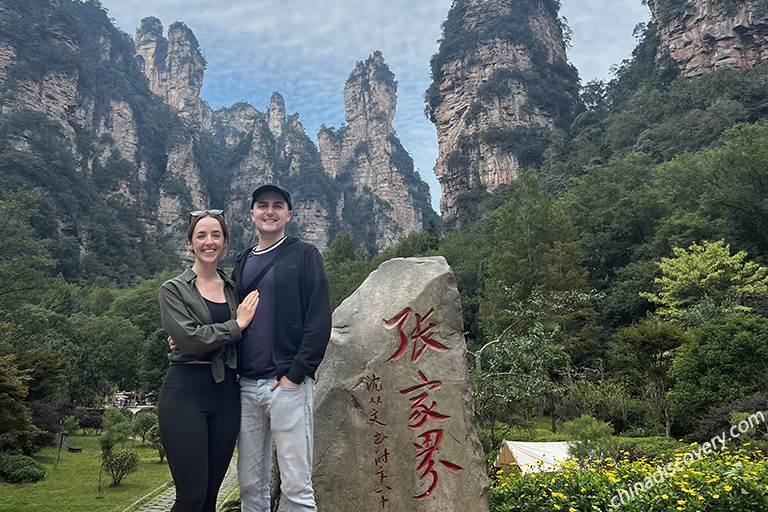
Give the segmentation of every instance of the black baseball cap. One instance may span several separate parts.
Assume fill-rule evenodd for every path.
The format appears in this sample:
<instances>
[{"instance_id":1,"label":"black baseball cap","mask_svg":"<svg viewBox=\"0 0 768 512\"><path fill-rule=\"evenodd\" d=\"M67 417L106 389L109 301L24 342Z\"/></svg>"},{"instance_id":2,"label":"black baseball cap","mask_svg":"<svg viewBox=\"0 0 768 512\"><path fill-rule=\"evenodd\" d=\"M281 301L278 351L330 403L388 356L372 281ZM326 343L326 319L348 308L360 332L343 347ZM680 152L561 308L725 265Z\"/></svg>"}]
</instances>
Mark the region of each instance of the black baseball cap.
<instances>
[{"instance_id":1,"label":"black baseball cap","mask_svg":"<svg viewBox=\"0 0 768 512\"><path fill-rule=\"evenodd\" d=\"M292 203L289 192L284 188L278 185L271 184L267 184L259 187L253 192L252 196L251 209L252 209L259 195L265 192L275 192L281 195L286 200L287 204L289 210L292 210Z\"/></svg>"}]
</instances>

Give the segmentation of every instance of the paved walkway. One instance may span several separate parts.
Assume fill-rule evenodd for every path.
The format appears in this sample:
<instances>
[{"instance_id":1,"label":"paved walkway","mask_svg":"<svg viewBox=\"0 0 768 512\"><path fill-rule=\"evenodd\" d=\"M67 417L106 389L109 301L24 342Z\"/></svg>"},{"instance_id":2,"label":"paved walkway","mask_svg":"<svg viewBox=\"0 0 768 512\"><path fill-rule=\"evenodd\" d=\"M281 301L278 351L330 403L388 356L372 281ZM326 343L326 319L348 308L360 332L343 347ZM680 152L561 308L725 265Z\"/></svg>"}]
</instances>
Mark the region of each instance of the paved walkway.
<instances>
[{"instance_id":1,"label":"paved walkway","mask_svg":"<svg viewBox=\"0 0 768 512\"><path fill-rule=\"evenodd\" d=\"M227 501L237 497L238 484L236 466L236 457L233 457L219 492L217 500L217 510ZM165 491L149 501L134 509L135 512L168 512L174 504L176 492L175 487L170 487Z\"/></svg>"}]
</instances>

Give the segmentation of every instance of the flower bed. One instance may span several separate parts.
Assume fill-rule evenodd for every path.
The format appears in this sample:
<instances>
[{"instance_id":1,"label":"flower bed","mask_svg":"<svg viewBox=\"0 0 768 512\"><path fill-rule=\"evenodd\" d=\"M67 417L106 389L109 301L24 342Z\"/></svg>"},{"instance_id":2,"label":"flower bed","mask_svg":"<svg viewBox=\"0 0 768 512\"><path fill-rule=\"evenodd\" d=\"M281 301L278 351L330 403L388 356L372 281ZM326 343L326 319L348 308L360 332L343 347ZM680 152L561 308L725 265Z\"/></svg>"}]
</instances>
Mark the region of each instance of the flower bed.
<instances>
[{"instance_id":1,"label":"flower bed","mask_svg":"<svg viewBox=\"0 0 768 512\"><path fill-rule=\"evenodd\" d=\"M703 512L768 510L768 459L759 450L750 454L743 450L733 453L726 450L703 456L691 463L690 459L683 463L684 453L680 452L651 460L641 459L637 461L597 461L589 467L581 468L575 463L570 463L558 472L525 475L500 470L491 481L490 496L490 508L492 512L522 511L630 511L634 512L669 511Z\"/></svg>"}]
</instances>

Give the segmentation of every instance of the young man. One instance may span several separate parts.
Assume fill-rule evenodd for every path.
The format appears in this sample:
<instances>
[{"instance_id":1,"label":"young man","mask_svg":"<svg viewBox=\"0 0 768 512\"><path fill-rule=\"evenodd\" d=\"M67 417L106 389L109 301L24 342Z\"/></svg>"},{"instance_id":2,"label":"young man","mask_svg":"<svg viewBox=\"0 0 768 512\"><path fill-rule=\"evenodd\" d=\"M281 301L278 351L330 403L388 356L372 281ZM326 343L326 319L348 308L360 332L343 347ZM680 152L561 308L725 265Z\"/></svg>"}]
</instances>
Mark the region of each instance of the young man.
<instances>
[{"instance_id":1,"label":"young man","mask_svg":"<svg viewBox=\"0 0 768 512\"><path fill-rule=\"evenodd\" d=\"M331 331L330 291L322 260L317 248L294 237L285 237L285 227L292 217L292 204L289 192L278 185L264 185L254 190L250 214L259 236L259 244L238 255L232 275L238 293L242 298L255 288L259 290L260 304L250 325L243 332L240 354L241 419L238 443L238 474L243 512L270 512L269 484L271 460L271 445L274 437L282 482L281 491L288 512L316 511L311 479L313 442L313 399L315 371L323 358Z\"/></svg>"}]
</instances>

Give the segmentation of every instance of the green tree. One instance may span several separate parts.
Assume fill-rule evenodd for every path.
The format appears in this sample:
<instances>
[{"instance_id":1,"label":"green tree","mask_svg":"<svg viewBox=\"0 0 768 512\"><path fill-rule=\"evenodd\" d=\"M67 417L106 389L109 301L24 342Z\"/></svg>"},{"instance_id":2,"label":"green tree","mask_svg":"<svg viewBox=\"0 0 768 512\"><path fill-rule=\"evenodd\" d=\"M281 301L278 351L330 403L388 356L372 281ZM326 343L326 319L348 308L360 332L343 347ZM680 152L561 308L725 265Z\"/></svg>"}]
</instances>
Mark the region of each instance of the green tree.
<instances>
[{"instance_id":1,"label":"green tree","mask_svg":"<svg viewBox=\"0 0 768 512\"><path fill-rule=\"evenodd\" d=\"M34 448L34 441L41 431L33 425L30 412L23 402L28 392L26 384L28 380L27 374L17 368L14 355L0 357L0 412L0 451L11 451L20 450L26 455L31 455Z\"/></svg>"},{"instance_id":2,"label":"green tree","mask_svg":"<svg viewBox=\"0 0 768 512\"><path fill-rule=\"evenodd\" d=\"M168 369L168 355L170 351L167 340L167 332L163 329L159 329L143 340L139 360L139 388L146 395L151 395L155 396L159 393L163 379Z\"/></svg>"},{"instance_id":3,"label":"green tree","mask_svg":"<svg viewBox=\"0 0 768 512\"><path fill-rule=\"evenodd\" d=\"M35 191L25 191L5 195L0 201L0 217L3 221L0 225L0 236L4 242L0 250L0 309L13 309L30 298L35 296L43 289L47 271L53 267L55 263L43 243L35 237L35 232L28 221L39 215L37 208L37 197Z\"/></svg>"},{"instance_id":4,"label":"green tree","mask_svg":"<svg viewBox=\"0 0 768 512\"><path fill-rule=\"evenodd\" d=\"M655 318L640 320L636 325L618 330L613 336L614 345L609 355L619 376L632 387L636 395L642 396L660 423L664 425L667 437L671 436L672 421L667 399L667 394L671 387L671 379L668 375L676 355L676 349L689 342L692 337L677 325Z\"/></svg>"},{"instance_id":5,"label":"green tree","mask_svg":"<svg viewBox=\"0 0 768 512\"><path fill-rule=\"evenodd\" d=\"M119 486L125 476L138 470L141 458L139 454L136 450L129 448L115 448L108 453L103 463L104 468L112 478L112 482L111 486Z\"/></svg>"},{"instance_id":6,"label":"green tree","mask_svg":"<svg viewBox=\"0 0 768 512\"><path fill-rule=\"evenodd\" d=\"M35 350L17 350L16 355L17 367L28 374L29 380L27 384L28 390L26 401L64 402L68 397L67 384L67 374L68 362L65 355L57 351Z\"/></svg>"},{"instance_id":7,"label":"green tree","mask_svg":"<svg viewBox=\"0 0 768 512\"><path fill-rule=\"evenodd\" d=\"M151 427L147 433L147 442L153 449L157 449L161 464L162 463L166 454L160 437L159 430L159 424L156 424Z\"/></svg>"},{"instance_id":8,"label":"green tree","mask_svg":"<svg viewBox=\"0 0 768 512\"><path fill-rule=\"evenodd\" d=\"M363 282L372 270L369 253L364 247L354 248L350 235L346 230L342 230L334 240L325 255L324 262L331 290L331 305L334 310L342 301L353 293Z\"/></svg>"},{"instance_id":9,"label":"green tree","mask_svg":"<svg viewBox=\"0 0 768 512\"><path fill-rule=\"evenodd\" d=\"M768 318L742 314L735 314L710 320L694 331L693 339L687 344L680 347L678 356L674 362L670 374L675 383L667 396L674 425L678 427L678 433L690 433L694 431L699 420L708 408L733 401L756 392L768 390Z\"/></svg>"},{"instance_id":10,"label":"green tree","mask_svg":"<svg viewBox=\"0 0 768 512\"><path fill-rule=\"evenodd\" d=\"M575 365L587 364L599 354L593 340L596 334L594 311L591 304L592 297L587 282L587 272L580 264L580 253L576 244L577 234L563 211L540 186L533 172L526 172L507 188L509 196L508 202L492 214L496 217L495 243L488 261L488 273L485 286L486 300L481 302L480 311L490 332L499 333L513 325L516 332L524 332L536 319L559 323Z\"/></svg>"},{"instance_id":11,"label":"green tree","mask_svg":"<svg viewBox=\"0 0 768 512\"><path fill-rule=\"evenodd\" d=\"M132 430L134 434L142 439L142 445L144 445L147 440L149 430L156 424L159 422L156 414L149 412L142 412L137 414L132 424Z\"/></svg>"},{"instance_id":12,"label":"green tree","mask_svg":"<svg viewBox=\"0 0 768 512\"><path fill-rule=\"evenodd\" d=\"M127 390L137 389L138 383L139 357L137 358L143 338L142 331L130 321L120 317L76 315L72 317L72 322L81 340L82 345L92 350L100 361L100 368L94 369L102 374L107 383L116 384L120 389Z\"/></svg>"},{"instance_id":13,"label":"green tree","mask_svg":"<svg viewBox=\"0 0 768 512\"><path fill-rule=\"evenodd\" d=\"M164 282L179 274L179 270L162 272L151 279L143 281L135 287L117 292L111 304L107 313L109 317L126 319L142 330L144 336L148 336L157 330L161 328L158 295L159 290Z\"/></svg>"},{"instance_id":14,"label":"green tree","mask_svg":"<svg viewBox=\"0 0 768 512\"><path fill-rule=\"evenodd\" d=\"M476 371L477 389L473 396L480 427L493 429L496 422L529 424L531 411L537 408L549 410L554 432L557 419L557 407L564 396L568 385L570 373L569 357L560 338L559 327L553 323L545 325L537 323L528 332L521 335L514 335L509 331L489 350L482 368ZM501 441L491 429L492 443L495 447Z\"/></svg>"},{"instance_id":15,"label":"green tree","mask_svg":"<svg viewBox=\"0 0 768 512\"><path fill-rule=\"evenodd\" d=\"M747 255L745 251L740 251L731 256L730 246L722 240L712 243L705 241L700 245L694 243L686 249L673 248L674 258L663 258L657 264L663 276L655 279L656 289L654 293L642 292L641 296L658 305L657 314L661 317L683 322L689 325L700 322L707 306L714 306L715 311L721 315L739 311L750 311L744 304L744 298L755 296L765 296L768 289L768 269L746 259Z\"/></svg>"}]
</instances>

